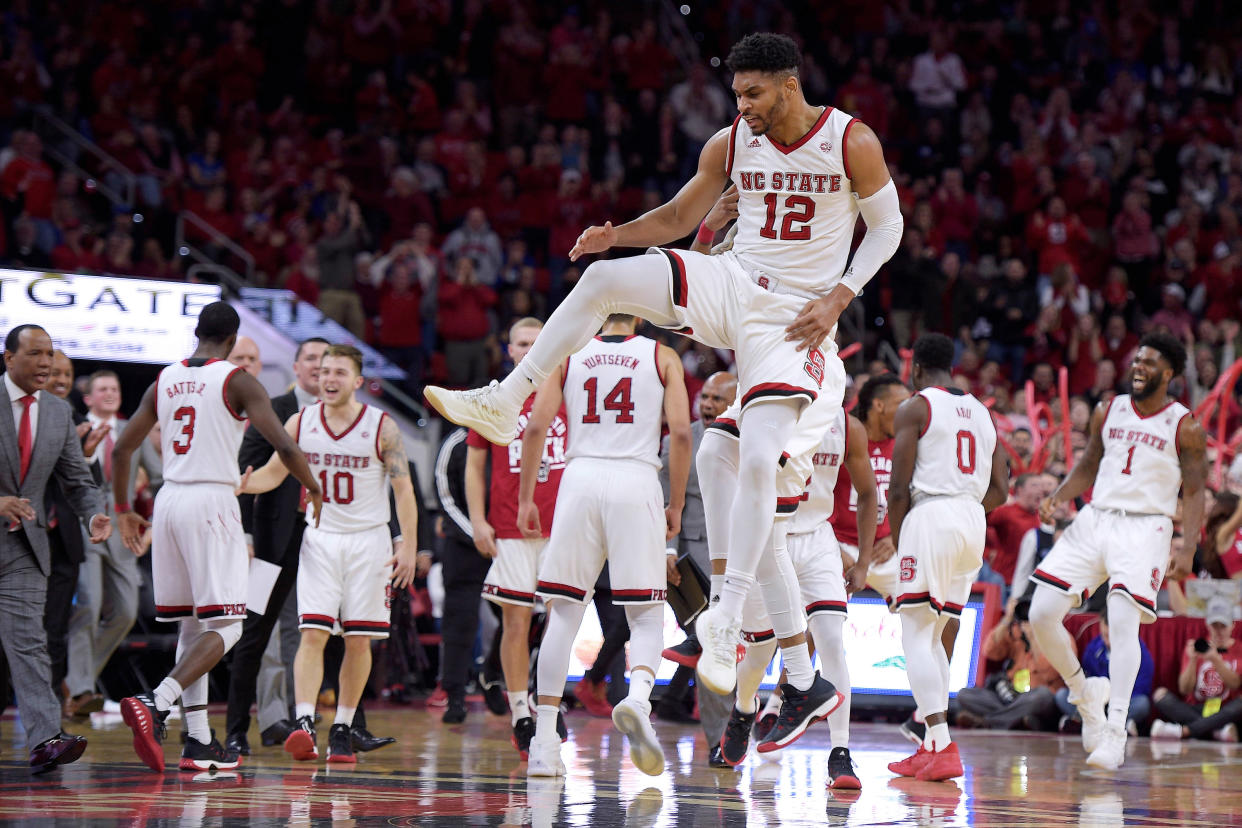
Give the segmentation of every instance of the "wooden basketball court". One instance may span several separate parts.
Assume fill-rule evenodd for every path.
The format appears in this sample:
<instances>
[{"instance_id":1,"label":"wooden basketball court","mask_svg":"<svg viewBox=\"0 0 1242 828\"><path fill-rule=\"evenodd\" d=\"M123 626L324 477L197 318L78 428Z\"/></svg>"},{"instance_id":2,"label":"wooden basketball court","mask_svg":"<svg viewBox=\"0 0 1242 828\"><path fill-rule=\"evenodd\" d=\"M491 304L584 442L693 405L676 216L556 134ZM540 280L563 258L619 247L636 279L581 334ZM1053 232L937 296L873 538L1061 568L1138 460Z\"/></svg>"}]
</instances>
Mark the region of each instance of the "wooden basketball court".
<instances>
[{"instance_id":1,"label":"wooden basketball court","mask_svg":"<svg viewBox=\"0 0 1242 828\"><path fill-rule=\"evenodd\" d=\"M115 717L74 728L90 737L90 747L80 762L38 778L29 775L16 722L6 717L0 759L0 817L6 824L171 826L266 825L320 826L381 825L486 826L770 826L870 825L1017 826L1225 826L1242 824L1242 746L1203 742L1175 743L1130 739L1125 767L1111 774L1086 768L1078 738L1026 733L961 732L959 742L968 773L955 783L924 783L894 778L885 765L911 752L894 725L854 724L851 747L864 790L851 796L836 796L826 789L827 728L819 724L775 762L751 756L739 770L708 769L704 739L696 726L655 722L669 761L665 775L649 778L630 766L624 742L607 720L571 713L566 779L529 781L509 740L508 722L475 707L464 726L443 726L436 711L415 707L371 711L372 731L398 737L398 744L361 757L358 766L345 770L319 763L292 763L279 748L261 748L253 730L254 753L237 773L193 774L176 771L178 724L173 721L166 753L171 770L162 776L152 773L133 756L128 729ZM213 724L222 725L222 711L213 711Z\"/></svg>"}]
</instances>

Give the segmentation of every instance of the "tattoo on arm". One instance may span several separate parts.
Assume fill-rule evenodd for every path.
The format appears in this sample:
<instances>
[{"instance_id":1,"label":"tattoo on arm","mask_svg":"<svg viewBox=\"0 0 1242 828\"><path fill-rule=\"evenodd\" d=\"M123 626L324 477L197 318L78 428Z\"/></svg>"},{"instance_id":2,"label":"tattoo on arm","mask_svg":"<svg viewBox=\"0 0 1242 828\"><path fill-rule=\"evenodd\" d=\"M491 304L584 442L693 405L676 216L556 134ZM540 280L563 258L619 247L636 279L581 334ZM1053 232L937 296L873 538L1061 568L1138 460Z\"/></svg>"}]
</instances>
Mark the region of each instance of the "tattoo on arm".
<instances>
[{"instance_id":1,"label":"tattoo on arm","mask_svg":"<svg viewBox=\"0 0 1242 828\"><path fill-rule=\"evenodd\" d=\"M400 431L394 420L387 416L382 423L380 439L381 447L381 454L389 479L395 479L409 476L409 464Z\"/></svg>"}]
</instances>

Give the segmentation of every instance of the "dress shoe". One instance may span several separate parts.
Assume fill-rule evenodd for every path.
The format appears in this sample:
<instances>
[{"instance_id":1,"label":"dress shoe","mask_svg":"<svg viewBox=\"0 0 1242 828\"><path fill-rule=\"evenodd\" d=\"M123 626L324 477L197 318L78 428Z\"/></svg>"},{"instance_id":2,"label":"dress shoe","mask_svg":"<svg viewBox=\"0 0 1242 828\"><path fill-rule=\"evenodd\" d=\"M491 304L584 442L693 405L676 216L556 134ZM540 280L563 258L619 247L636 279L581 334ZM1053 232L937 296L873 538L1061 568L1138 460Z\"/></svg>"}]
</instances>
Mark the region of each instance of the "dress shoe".
<instances>
[{"instance_id":1,"label":"dress shoe","mask_svg":"<svg viewBox=\"0 0 1242 828\"><path fill-rule=\"evenodd\" d=\"M234 752L242 756L249 756L251 752L248 740L248 736L244 731L228 734L224 747L225 751Z\"/></svg>"},{"instance_id":2,"label":"dress shoe","mask_svg":"<svg viewBox=\"0 0 1242 828\"><path fill-rule=\"evenodd\" d=\"M354 750L360 752L370 752L397 742L394 737L376 737L363 727L352 727L351 732L351 742Z\"/></svg>"},{"instance_id":3,"label":"dress shoe","mask_svg":"<svg viewBox=\"0 0 1242 828\"><path fill-rule=\"evenodd\" d=\"M718 769L731 769L733 766L728 763L723 757L722 749L719 744L714 744L709 751L709 759L708 763L710 767Z\"/></svg>"},{"instance_id":4,"label":"dress shoe","mask_svg":"<svg viewBox=\"0 0 1242 828\"><path fill-rule=\"evenodd\" d=\"M78 718L87 718L92 713L103 710L104 702L103 695L88 691L72 697L65 702L65 712L67 717Z\"/></svg>"},{"instance_id":5,"label":"dress shoe","mask_svg":"<svg viewBox=\"0 0 1242 828\"><path fill-rule=\"evenodd\" d=\"M286 719L282 719L262 731L260 735L264 747L283 745L288 736L296 729L296 724ZM242 755L249 755L247 752Z\"/></svg>"},{"instance_id":6,"label":"dress shoe","mask_svg":"<svg viewBox=\"0 0 1242 828\"><path fill-rule=\"evenodd\" d=\"M57 766L71 763L80 758L87 746L87 738L62 732L56 736L41 743L31 750L29 762L33 774L41 774L51 770Z\"/></svg>"}]
</instances>

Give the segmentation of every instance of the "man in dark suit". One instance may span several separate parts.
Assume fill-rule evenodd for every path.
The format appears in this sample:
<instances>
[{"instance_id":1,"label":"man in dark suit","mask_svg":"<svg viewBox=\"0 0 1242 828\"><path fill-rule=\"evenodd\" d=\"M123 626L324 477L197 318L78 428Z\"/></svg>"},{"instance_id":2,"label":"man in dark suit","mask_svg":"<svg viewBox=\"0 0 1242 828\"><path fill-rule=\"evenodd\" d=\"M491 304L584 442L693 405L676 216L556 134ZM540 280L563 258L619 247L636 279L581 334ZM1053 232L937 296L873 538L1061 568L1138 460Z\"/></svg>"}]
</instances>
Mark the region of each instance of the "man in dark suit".
<instances>
[{"instance_id":1,"label":"man in dark suit","mask_svg":"<svg viewBox=\"0 0 1242 828\"><path fill-rule=\"evenodd\" d=\"M54 474L76 515L89 520L91 543L103 542L112 532L102 493L97 489L84 460L69 404L43 391L52 371L53 351L51 338L40 326L20 325L10 331L5 340L5 374L0 387L0 520L5 528L0 533L0 640L9 664L30 749L30 765L37 774L79 759L87 744L84 738L66 734L60 729L61 706L51 688L51 671L44 625L29 620L43 618L51 568L45 502L48 481Z\"/></svg>"},{"instance_id":2,"label":"man in dark suit","mask_svg":"<svg viewBox=\"0 0 1242 828\"><path fill-rule=\"evenodd\" d=\"M68 669L68 648L69 622L79 575L79 568L85 559L85 544L70 502L54 478L47 485L45 507L49 525L48 532L51 571L48 586L44 622L51 665L51 681L54 692L59 694ZM54 354L51 373L46 389L50 394L67 401L74 382L74 365L66 354L58 350ZM83 450L84 456L93 453L111 429L105 425L93 428L84 418L75 425L78 436L84 439ZM70 698L66 714L91 712L88 708L79 711ZM74 411L74 420L80 419Z\"/></svg>"},{"instance_id":3,"label":"man in dark suit","mask_svg":"<svg viewBox=\"0 0 1242 828\"><path fill-rule=\"evenodd\" d=\"M300 484L290 475L281 485L269 492L258 495L241 495L242 525L252 543L255 557L282 567L268 602L268 612L263 615L248 612L241 637L233 651L228 698L226 747L249 755L247 734L250 724L250 709L255 700L257 681L263 654L284 606L295 586L304 524L304 508L300 504ZM285 422L301 409L319 400L318 370L323 355L330 343L318 336L300 343L293 366L295 385L288 393L272 398L272 408L281 422ZM239 456L240 468L261 468L271 456L273 448L252 426L247 429ZM288 721L269 725L261 734L264 744L281 744L294 726Z\"/></svg>"}]
</instances>

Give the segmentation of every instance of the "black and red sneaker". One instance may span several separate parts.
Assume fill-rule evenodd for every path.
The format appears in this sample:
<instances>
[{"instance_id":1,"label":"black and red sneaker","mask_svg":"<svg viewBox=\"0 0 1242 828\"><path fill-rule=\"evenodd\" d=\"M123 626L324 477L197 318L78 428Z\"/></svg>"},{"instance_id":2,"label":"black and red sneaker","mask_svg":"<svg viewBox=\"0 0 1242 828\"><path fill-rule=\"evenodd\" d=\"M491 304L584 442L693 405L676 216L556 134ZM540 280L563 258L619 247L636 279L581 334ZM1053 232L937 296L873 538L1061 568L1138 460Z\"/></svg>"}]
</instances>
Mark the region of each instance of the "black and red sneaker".
<instances>
[{"instance_id":1,"label":"black and red sneaker","mask_svg":"<svg viewBox=\"0 0 1242 828\"><path fill-rule=\"evenodd\" d=\"M326 761L330 763L345 764L355 764L357 760L352 744L352 739L350 725L343 723L336 723L330 728L329 737L329 743Z\"/></svg>"},{"instance_id":2,"label":"black and red sneaker","mask_svg":"<svg viewBox=\"0 0 1242 828\"><path fill-rule=\"evenodd\" d=\"M760 716L754 727L754 734L757 741L761 742L766 740L778 718L777 713L771 712L767 712Z\"/></svg>"},{"instance_id":3,"label":"black and red sneaker","mask_svg":"<svg viewBox=\"0 0 1242 828\"><path fill-rule=\"evenodd\" d=\"M693 669L697 666L700 657L702 653L702 648L695 636L691 634L682 642L672 647L667 648L662 651L662 657L679 665Z\"/></svg>"},{"instance_id":4,"label":"black and red sneaker","mask_svg":"<svg viewBox=\"0 0 1242 828\"><path fill-rule=\"evenodd\" d=\"M213 732L210 743L205 744L191 737L187 737L182 752L179 766L180 770L195 772L207 771L212 772L236 768L242 764L241 755L235 750L227 749L218 741Z\"/></svg>"},{"instance_id":5,"label":"black and red sneaker","mask_svg":"<svg viewBox=\"0 0 1242 828\"><path fill-rule=\"evenodd\" d=\"M528 761L529 747L536 730L535 720L531 717L526 715L514 723L510 742L519 753L523 761Z\"/></svg>"},{"instance_id":6,"label":"black and red sneaker","mask_svg":"<svg viewBox=\"0 0 1242 828\"><path fill-rule=\"evenodd\" d=\"M767 736L758 746L758 752L765 753L775 751L795 742L805 731L810 724L825 718L837 709L845 699L830 682L817 673L811 687L803 692L790 683L781 684L783 702L776 722Z\"/></svg>"},{"instance_id":7,"label":"black and red sneaker","mask_svg":"<svg viewBox=\"0 0 1242 828\"><path fill-rule=\"evenodd\" d=\"M861 783L854 771L854 766L848 748L844 747L837 747L832 749L828 760L829 788L836 790L861 790Z\"/></svg>"},{"instance_id":8,"label":"black and red sneaker","mask_svg":"<svg viewBox=\"0 0 1242 828\"><path fill-rule=\"evenodd\" d=\"M317 759L319 755L316 742L316 734L314 726L314 718L310 716L303 716L296 720L297 727L289 734L284 743L284 749L295 761L309 761Z\"/></svg>"},{"instance_id":9,"label":"black and red sneaker","mask_svg":"<svg viewBox=\"0 0 1242 828\"><path fill-rule=\"evenodd\" d=\"M724 730L720 744L721 750L721 758L730 766L736 766L742 763L745 759L749 749L751 730L757 713L742 713L734 707Z\"/></svg>"},{"instance_id":10,"label":"black and red sneaker","mask_svg":"<svg viewBox=\"0 0 1242 828\"><path fill-rule=\"evenodd\" d=\"M167 711L161 712L157 710L153 696L147 692L122 699L120 704L123 721L133 732L133 745L136 753L148 767L157 772L163 773L165 766L162 742L166 735L165 721L168 715Z\"/></svg>"}]
</instances>

